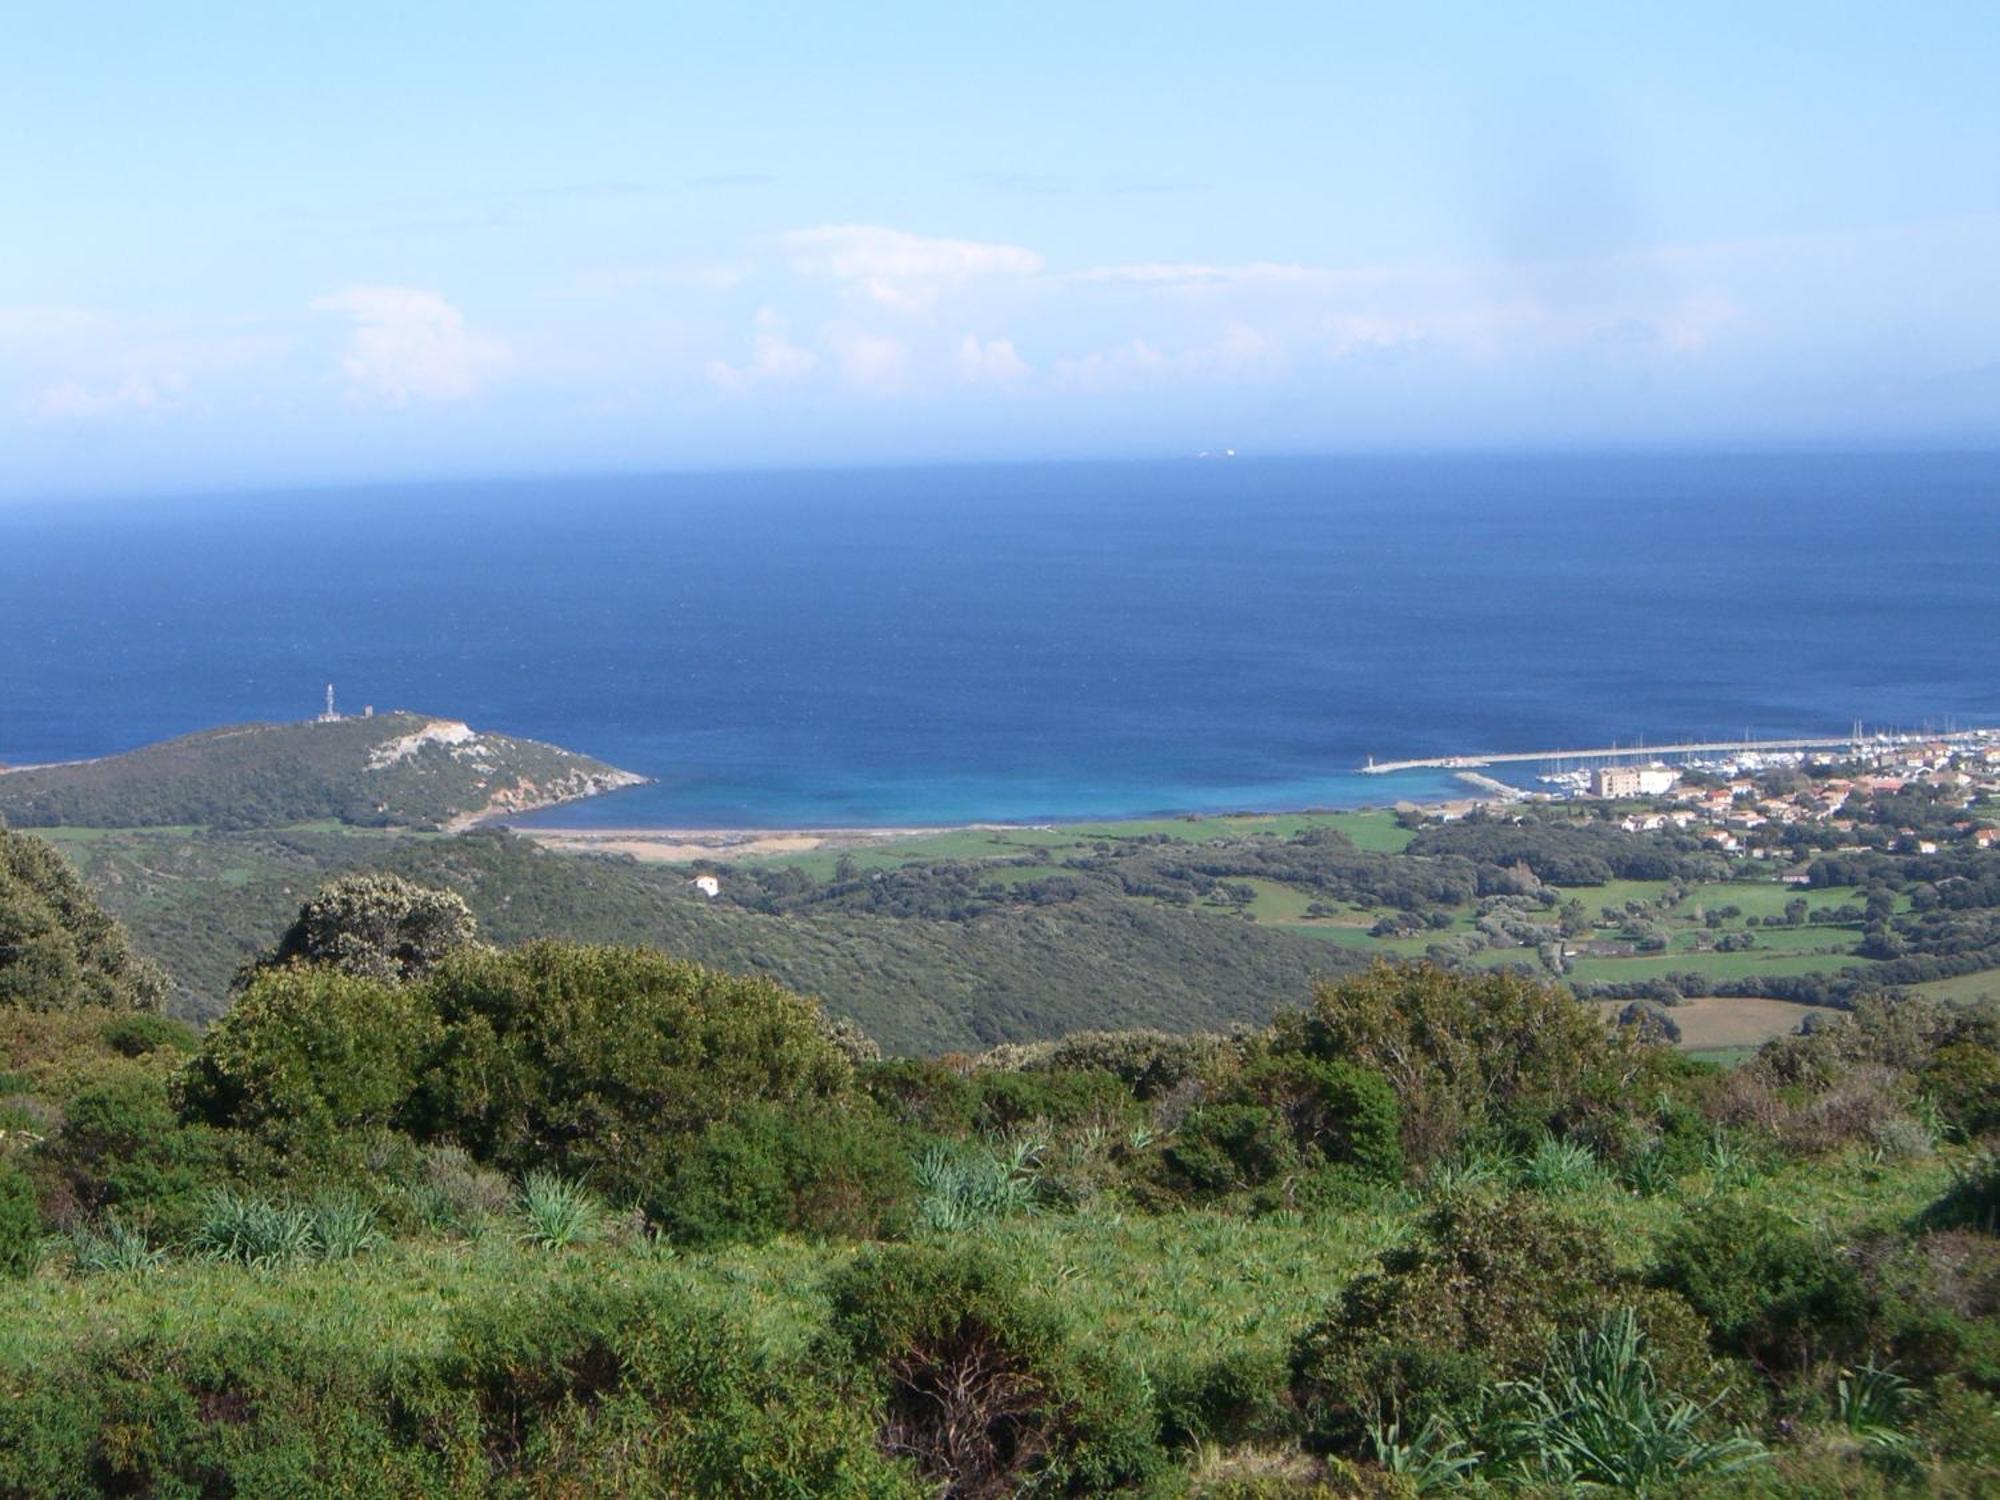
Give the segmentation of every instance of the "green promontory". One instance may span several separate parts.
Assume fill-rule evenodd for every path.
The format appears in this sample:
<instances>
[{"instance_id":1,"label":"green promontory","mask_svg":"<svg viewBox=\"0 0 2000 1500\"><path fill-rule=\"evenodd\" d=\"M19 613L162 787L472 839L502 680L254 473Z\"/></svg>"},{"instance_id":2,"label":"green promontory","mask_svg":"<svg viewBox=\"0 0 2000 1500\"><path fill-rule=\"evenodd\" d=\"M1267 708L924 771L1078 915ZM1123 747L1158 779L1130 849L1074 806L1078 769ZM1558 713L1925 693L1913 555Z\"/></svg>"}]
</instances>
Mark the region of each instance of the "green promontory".
<instances>
[{"instance_id":1,"label":"green promontory","mask_svg":"<svg viewBox=\"0 0 2000 1500\"><path fill-rule=\"evenodd\" d=\"M93 761L17 769L0 774L0 813L18 827L134 827L196 825L223 828L269 828L324 820L374 827L456 827L484 816L557 804L640 783L645 778L551 745L472 729L461 722L399 711L381 716L295 723L257 723L210 730Z\"/></svg>"}]
</instances>

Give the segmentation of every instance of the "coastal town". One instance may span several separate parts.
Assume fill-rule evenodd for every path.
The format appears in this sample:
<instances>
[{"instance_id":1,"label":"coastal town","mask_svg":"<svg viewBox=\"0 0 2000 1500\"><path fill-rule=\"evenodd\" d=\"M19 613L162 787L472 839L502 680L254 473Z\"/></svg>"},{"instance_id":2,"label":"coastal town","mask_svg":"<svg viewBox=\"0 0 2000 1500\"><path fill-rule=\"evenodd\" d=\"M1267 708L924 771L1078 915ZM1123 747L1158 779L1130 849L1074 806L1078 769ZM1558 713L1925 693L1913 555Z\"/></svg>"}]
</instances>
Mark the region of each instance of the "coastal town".
<instances>
[{"instance_id":1,"label":"coastal town","mask_svg":"<svg viewBox=\"0 0 2000 1500\"><path fill-rule=\"evenodd\" d=\"M1634 833L1674 828L1691 832L1725 852L1759 858L1785 854L1809 828L1814 846L1845 853L1878 846L1885 831L1901 852L1930 854L1948 840L1982 848L2000 846L2000 730L1984 729L1937 736L1903 735L1856 741L1843 750L1750 750L1670 764L1664 761L1555 770L1536 778L1541 790L1525 790L1473 772L1461 778L1508 801L1589 801L1609 804L1619 826ZM1878 830L1875 844L1839 842L1840 835L1857 835L1860 807L1880 797L1915 792L1932 814L1918 823Z\"/></svg>"}]
</instances>

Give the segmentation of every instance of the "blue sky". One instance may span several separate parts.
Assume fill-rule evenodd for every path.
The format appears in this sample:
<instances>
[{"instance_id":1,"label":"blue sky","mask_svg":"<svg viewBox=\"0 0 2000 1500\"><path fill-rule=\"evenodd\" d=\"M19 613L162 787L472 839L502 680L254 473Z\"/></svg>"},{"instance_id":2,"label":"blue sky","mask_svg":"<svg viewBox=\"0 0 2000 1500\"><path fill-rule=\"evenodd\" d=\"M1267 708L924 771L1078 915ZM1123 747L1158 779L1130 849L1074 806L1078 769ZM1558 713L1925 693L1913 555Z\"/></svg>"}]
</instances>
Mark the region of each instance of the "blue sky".
<instances>
[{"instance_id":1,"label":"blue sky","mask_svg":"<svg viewBox=\"0 0 2000 1500\"><path fill-rule=\"evenodd\" d=\"M462 5L78 4L11 7L0 77L0 496L160 490L446 474L1176 453L1859 443L1990 446L2000 439L2000 7L1980 4L1484 5Z\"/></svg>"}]
</instances>

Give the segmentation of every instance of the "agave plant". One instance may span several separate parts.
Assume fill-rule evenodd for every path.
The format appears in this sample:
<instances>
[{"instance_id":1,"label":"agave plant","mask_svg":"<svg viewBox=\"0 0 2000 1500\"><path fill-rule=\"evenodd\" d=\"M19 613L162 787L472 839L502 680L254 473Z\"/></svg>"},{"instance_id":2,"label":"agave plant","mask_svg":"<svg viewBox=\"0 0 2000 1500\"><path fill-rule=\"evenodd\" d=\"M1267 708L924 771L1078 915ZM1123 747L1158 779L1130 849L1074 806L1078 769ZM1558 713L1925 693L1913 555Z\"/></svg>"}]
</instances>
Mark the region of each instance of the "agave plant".
<instances>
[{"instance_id":1,"label":"agave plant","mask_svg":"<svg viewBox=\"0 0 2000 1500\"><path fill-rule=\"evenodd\" d=\"M378 1228L376 1211L350 1194L321 1199L310 1210L314 1249L321 1258L332 1261L350 1260L380 1244L383 1238Z\"/></svg>"},{"instance_id":2,"label":"agave plant","mask_svg":"<svg viewBox=\"0 0 2000 1500\"><path fill-rule=\"evenodd\" d=\"M522 1181L516 1204L524 1224L523 1238L546 1249L559 1250L593 1240L602 1222L602 1207L583 1184L548 1172L532 1172Z\"/></svg>"},{"instance_id":3,"label":"agave plant","mask_svg":"<svg viewBox=\"0 0 2000 1500\"><path fill-rule=\"evenodd\" d=\"M1713 1440L1701 1434L1710 1407L1659 1390L1643 1334L1631 1309L1621 1309L1554 1346L1539 1378L1502 1384L1497 1390L1496 1444L1506 1467L1535 1482L1643 1495L1664 1482L1694 1473L1727 1474L1769 1460L1764 1447L1741 1433Z\"/></svg>"},{"instance_id":4,"label":"agave plant","mask_svg":"<svg viewBox=\"0 0 2000 1500\"><path fill-rule=\"evenodd\" d=\"M1040 1142L1024 1137L1000 1144L969 1143L933 1145L918 1162L915 1176L919 1195L918 1217L925 1227L942 1232L954 1232L996 1219L1034 1212L1039 1204L1039 1163L1042 1152Z\"/></svg>"},{"instance_id":5,"label":"agave plant","mask_svg":"<svg viewBox=\"0 0 2000 1500\"><path fill-rule=\"evenodd\" d=\"M1522 1175L1525 1185L1551 1196L1582 1191L1602 1181L1603 1174L1593 1153L1582 1143L1550 1136L1542 1138L1524 1166Z\"/></svg>"},{"instance_id":6,"label":"agave plant","mask_svg":"<svg viewBox=\"0 0 2000 1500\"><path fill-rule=\"evenodd\" d=\"M86 1274L107 1273L114 1274L137 1273L158 1269L166 1260L165 1250L150 1245L143 1230L124 1224L114 1213L100 1227L84 1226L74 1230L70 1238L70 1253L74 1270Z\"/></svg>"},{"instance_id":7,"label":"agave plant","mask_svg":"<svg viewBox=\"0 0 2000 1500\"><path fill-rule=\"evenodd\" d=\"M1459 1486L1476 1471L1483 1457L1434 1413L1406 1443L1401 1437L1399 1422L1376 1423L1370 1427L1370 1439L1376 1461L1384 1471L1407 1478L1418 1495L1431 1494Z\"/></svg>"},{"instance_id":8,"label":"agave plant","mask_svg":"<svg viewBox=\"0 0 2000 1500\"><path fill-rule=\"evenodd\" d=\"M1915 1398L1908 1382L1888 1368L1877 1366L1872 1360L1858 1368L1842 1370L1837 1380L1835 1408L1838 1419L1873 1457L1892 1460L1907 1459L1913 1443L1901 1424Z\"/></svg>"},{"instance_id":9,"label":"agave plant","mask_svg":"<svg viewBox=\"0 0 2000 1500\"><path fill-rule=\"evenodd\" d=\"M197 1252L215 1259L233 1261L258 1269L273 1268L308 1258L316 1252L314 1215L310 1209L274 1203L257 1195L222 1189L209 1195L192 1242Z\"/></svg>"}]
</instances>

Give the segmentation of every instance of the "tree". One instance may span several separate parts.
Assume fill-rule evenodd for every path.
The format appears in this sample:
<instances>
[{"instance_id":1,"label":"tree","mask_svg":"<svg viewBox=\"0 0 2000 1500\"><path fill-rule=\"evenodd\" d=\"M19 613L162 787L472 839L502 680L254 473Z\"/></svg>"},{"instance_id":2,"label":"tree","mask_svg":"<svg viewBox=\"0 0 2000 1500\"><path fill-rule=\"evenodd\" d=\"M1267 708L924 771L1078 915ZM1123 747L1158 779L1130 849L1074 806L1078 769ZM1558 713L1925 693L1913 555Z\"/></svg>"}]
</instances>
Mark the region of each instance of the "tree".
<instances>
[{"instance_id":1,"label":"tree","mask_svg":"<svg viewBox=\"0 0 2000 1500\"><path fill-rule=\"evenodd\" d=\"M92 1005L154 1011L163 1005L167 981L157 966L132 953L125 933L52 845L37 837L10 831L0 823L0 1007L50 1012Z\"/></svg>"},{"instance_id":2,"label":"tree","mask_svg":"<svg viewBox=\"0 0 2000 1500\"><path fill-rule=\"evenodd\" d=\"M392 983L419 978L446 956L474 943L477 923L465 901L454 892L423 887L391 874L344 876L325 885L307 902L283 937L270 963L326 963L357 977Z\"/></svg>"}]
</instances>

